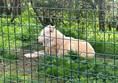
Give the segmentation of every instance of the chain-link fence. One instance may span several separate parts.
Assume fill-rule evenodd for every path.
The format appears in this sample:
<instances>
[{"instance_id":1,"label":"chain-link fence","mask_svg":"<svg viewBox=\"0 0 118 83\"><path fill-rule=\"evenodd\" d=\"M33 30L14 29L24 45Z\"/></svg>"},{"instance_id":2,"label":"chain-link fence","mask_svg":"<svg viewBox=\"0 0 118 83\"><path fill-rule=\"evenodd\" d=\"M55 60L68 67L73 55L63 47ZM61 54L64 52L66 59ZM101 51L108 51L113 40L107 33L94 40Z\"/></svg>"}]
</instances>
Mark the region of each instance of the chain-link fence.
<instances>
[{"instance_id":1,"label":"chain-link fence","mask_svg":"<svg viewBox=\"0 0 118 83\"><path fill-rule=\"evenodd\" d=\"M118 0L0 0L0 83L117 83L118 81L118 22Z\"/></svg>"}]
</instances>

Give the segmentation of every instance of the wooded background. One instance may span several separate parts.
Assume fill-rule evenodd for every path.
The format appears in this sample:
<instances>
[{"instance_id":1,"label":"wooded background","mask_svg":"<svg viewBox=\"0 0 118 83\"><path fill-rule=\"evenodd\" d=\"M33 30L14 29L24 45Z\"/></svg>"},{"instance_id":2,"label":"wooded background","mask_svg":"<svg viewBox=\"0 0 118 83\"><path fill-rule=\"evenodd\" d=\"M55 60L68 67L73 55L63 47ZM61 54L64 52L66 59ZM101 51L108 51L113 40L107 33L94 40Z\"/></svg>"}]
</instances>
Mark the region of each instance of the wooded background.
<instances>
[{"instance_id":1,"label":"wooded background","mask_svg":"<svg viewBox=\"0 0 118 83\"><path fill-rule=\"evenodd\" d=\"M62 13L66 15L66 13L68 13L70 14L71 18L75 19L78 24L80 23L82 18L86 18L86 12L90 13L89 14L88 17L89 15L88 19L92 19L93 18L92 15L95 15L99 22L99 30L105 31L105 26L109 26L108 27L110 31L112 27L116 28L117 32L118 30L118 1L116 0L61 0L63 1L57 0L24 0L0 0L1 4L0 2L1 9L0 7L0 15L4 14L8 15L12 15L11 22L13 22L15 18L19 15L21 15L24 9L24 7L28 7L29 5L28 6L29 2L31 5L30 5L33 9L35 13L37 18L42 25L46 25L50 24L53 25L58 23L59 22L65 23L64 22L63 20L64 18L62 14ZM63 11L65 10L70 10L67 12ZM69 13L70 11L72 13ZM94 11L91 11L92 10Z\"/></svg>"}]
</instances>

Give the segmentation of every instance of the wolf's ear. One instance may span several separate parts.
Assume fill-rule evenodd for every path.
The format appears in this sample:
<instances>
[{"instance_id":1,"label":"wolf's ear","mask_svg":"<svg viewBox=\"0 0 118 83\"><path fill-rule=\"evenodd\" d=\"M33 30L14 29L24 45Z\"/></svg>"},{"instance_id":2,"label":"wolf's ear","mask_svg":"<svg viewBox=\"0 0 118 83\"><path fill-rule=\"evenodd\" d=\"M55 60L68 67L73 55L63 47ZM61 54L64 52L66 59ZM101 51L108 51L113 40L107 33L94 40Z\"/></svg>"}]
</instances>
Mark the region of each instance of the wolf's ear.
<instances>
[{"instance_id":1,"label":"wolf's ear","mask_svg":"<svg viewBox=\"0 0 118 83\"><path fill-rule=\"evenodd\" d=\"M55 26L51 26L50 28L50 32L53 32L55 28Z\"/></svg>"}]
</instances>

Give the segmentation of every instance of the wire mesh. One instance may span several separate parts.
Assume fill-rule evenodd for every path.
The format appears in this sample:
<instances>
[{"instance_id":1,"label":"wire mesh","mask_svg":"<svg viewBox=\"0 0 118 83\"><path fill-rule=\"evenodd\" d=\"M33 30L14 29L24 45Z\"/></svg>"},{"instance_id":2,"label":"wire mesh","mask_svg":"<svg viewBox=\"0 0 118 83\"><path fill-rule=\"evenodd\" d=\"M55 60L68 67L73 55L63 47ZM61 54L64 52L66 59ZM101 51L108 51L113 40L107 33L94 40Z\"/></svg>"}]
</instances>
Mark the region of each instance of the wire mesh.
<instances>
[{"instance_id":1,"label":"wire mesh","mask_svg":"<svg viewBox=\"0 0 118 83\"><path fill-rule=\"evenodd\" d=\"M118 0L0 0L0 83L62 83L117 83L118 81L118 59L117 61L118 55L118 25Z\"/></svg>"}]
</instances>

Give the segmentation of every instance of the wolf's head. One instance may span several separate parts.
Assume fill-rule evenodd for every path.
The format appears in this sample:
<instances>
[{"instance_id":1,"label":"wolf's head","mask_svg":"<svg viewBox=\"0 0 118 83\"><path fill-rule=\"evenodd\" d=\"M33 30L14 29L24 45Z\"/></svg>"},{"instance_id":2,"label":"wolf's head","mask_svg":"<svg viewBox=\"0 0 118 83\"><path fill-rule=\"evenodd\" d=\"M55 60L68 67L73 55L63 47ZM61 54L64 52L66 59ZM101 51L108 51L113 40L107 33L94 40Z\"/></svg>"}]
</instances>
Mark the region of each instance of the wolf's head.
<instances>
[{"instance_id":1,"label":"wolf's head","mask_svg":"<svg viewBox=\"0 0 118 83\"><path fill-rule=\"evenodd\" d=\"M47 26L43 29L42 30L39 37L38 36L38 40L40 43L44 43L46 40L46 42L51 41L54 37L55 39L55 30L56 30L55 26L47 25L49 26Z\"/></svg>"}]
</instances>

